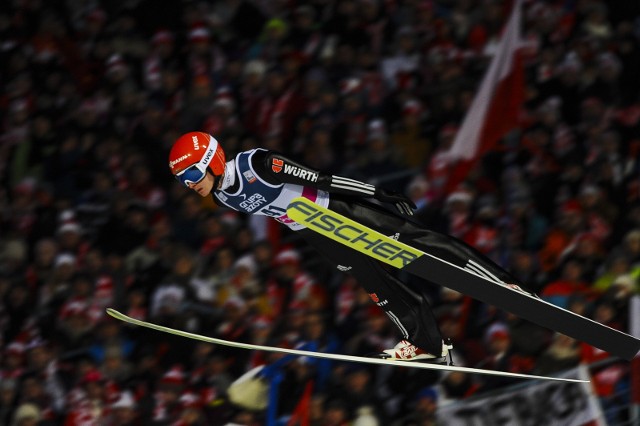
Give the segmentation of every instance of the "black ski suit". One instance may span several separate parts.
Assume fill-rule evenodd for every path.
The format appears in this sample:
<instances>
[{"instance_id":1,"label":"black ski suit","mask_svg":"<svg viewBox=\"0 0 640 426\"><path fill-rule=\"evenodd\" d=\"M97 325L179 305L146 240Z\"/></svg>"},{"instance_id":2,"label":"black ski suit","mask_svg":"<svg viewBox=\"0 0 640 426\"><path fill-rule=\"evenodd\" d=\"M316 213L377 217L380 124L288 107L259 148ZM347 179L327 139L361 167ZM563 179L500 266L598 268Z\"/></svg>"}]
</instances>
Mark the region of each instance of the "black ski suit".
<instances>
[{"instance_id":1,"label":"black ski suit","mask_svg":"<svg viewBox=\"0 0 640 426\"><path fill-rule=\"evenodd\" d=\"M413 288L399 280L379 261L305 228L286 217L286 207L293 198L302 196L393 238L478 274L507 283L521 284L506 271L466 244L454 238L428 230L411 218L410 201L405 197L359 181L333 175L326 175L295 162L278 153L260 149L241 152L228 163L222 181L222 188L212 193L217 204L250 214L261 214L270 216L300 233L304 239L340 269L354 275L361 286L367 291L374 302L381 307L407 340L430 353L440 355L442 348L442 337L437 323L422 289ZM366 199L373 198L385 204L395 204L404 214L399 214Z\"/></svg>"}]
</instances>

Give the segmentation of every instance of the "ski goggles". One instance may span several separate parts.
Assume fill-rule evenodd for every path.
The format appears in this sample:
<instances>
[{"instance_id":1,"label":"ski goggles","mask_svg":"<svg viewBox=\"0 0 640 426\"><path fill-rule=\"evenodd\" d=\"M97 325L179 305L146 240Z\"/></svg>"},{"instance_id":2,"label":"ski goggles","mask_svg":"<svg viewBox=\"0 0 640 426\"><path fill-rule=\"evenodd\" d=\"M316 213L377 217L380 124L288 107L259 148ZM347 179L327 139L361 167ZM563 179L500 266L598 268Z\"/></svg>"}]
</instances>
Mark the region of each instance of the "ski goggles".
<instances>
[{"instance_id":1,"label":"ski goggles","mask_svg":"<svg viewBox=\"0 0 640 426\"><path fill-rule=\"evenodd\" d=\"M205 154L199 162L192 165L174 175L176 179L186 187L189 187L189 184L198 184L206 175L208 166L215 152L215 148L216 144L210 143Z\"/></svg>"}]
</instances>

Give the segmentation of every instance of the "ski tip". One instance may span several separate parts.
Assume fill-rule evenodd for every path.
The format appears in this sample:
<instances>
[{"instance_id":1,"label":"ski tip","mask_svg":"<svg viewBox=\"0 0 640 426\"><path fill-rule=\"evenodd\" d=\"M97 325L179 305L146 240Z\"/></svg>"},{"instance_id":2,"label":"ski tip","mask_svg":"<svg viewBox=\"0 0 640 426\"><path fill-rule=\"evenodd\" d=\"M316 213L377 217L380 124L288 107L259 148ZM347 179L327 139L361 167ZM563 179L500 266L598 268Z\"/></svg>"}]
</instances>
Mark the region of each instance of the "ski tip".
<instances>
[{"instance_id":1,"label":"ski tip","mask_svg":"<svg viewBox=\"0 0 640 426\"><path fill-rule=\"evenodd\" d=\"M558 379L556 380L560 380L572 383L578 383L587 384L592 382L590 380L580 379Z\"/></svg>"},{"instance_id":2,"label":"ski tip","mask_svg":"<svg viewBox=\"0 0 640 426\"><path fill-rule=\"evenodd\" d=\"M112 317L118 319L120 319L124 316L120 312L112 308L106 308L106 313Z\"/></svg>"}]
</instances>

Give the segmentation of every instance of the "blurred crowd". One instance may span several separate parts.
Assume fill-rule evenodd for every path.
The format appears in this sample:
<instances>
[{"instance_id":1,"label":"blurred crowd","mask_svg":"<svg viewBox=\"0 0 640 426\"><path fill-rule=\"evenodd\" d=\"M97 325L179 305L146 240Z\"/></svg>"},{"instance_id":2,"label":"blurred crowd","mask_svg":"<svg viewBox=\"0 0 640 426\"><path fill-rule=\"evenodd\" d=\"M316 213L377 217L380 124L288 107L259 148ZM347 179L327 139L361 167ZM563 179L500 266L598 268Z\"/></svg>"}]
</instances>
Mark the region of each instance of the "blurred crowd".
<instances>
[{"instance_id":1,"label":"blurred crowd","mask_svg":"<svg viewBox=\"0 0 640 426\"><path fill-rule=\"evenodd\" d=\"M512 382L479 376L431 373L400 368L373 368L301 358L285 364L279 373L279 399L264 410L250 410L231 403L226 394L231 383L253 367L275 362L279 357L265 353L228 349L124 325L105 314L105 307L114 307L133 317L228 340L363 355L394 347L398 332L351 277L332 269L278 225L218 208L172 180L167 167L167 150L179 134L199 129L219 139L229 155L258 146L278 150L315 168L403 190L419 204L418 216L432 229L463 239L512 272L548 301L627 332L629 299L638 292L640 271L640 4L594 0L526 0L524 11L526 94L519 125L453 190L443 191L448 170L442 156L453 141L493 52L512 3L507 0L311 0L307 1L23 0L0 3L0 425L263 425L271 412L284 423L328 426L353 424L432 425L438 405L500 388ZM444 288L432 288L431 301L445 336L452 338L458 365L548 375L609 357L605 353ZM629 386L628 363L613 362L592 371L598 396L605 407L626 403L615 395Z\"/></svg>"}]
</instances>

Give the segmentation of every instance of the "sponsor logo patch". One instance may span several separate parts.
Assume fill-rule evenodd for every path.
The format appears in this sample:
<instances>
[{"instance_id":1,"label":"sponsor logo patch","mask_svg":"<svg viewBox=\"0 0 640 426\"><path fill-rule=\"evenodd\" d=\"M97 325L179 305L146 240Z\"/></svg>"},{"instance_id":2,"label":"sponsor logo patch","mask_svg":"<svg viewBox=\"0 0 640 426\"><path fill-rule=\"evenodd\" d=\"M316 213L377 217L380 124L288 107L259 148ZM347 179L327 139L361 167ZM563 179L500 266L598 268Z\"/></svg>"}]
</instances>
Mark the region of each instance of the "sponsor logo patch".
<instances>
[{"instance_id":1,"label":"sponsor logo patch","mask_svg":"<svg viewBox=\"0 0 640 426\"><path fill-rule=\"evenodd\" d=\"M182 161L188 158L188 155L184 155L174 160L169 162L170 169L171 168L172 168L177 164Z\"/></svg>"},{"instance_id":2,"label":"sponsor logo patch","mask_svg":"<svg viewBox=\"0 0 640 426\"><path fill-rule=\"evenodd\" d=\"M280 159L274 158L273 157L272 164L272 169L275 173L279 173L282 171L284 163L284 161Z\"/></svg>"},{"instance_id":3,"label":"sponsor logo patch","mask_svg":"<svg viewBox=\"0 0 640 426\"><path fill-rule=\"evenodd\" d=\"M242 173L249 184L254 183L256 180L256 178L254 174L249 170L246 171Z\"/></svg>"},{"instance_id":4,"label":"sponsor logo patch","mask_svg":"<svg viewBox=\"0 0 640 426\"><path fill-rule=\"evenodd\" d=\"M198 143L198 139L196 135L192 136L193 146L194 144L194 150L199 150L200 148Z\"/></svg>"},{"instance_id":5,"label":"sponsor logo patch","mask_svg":"<svg viewBox=\"0 0 640 426\"><path fill-rule=\"evenodd\" d=\"M377 306L382 307L388 304L388 300L386 299L385 299L381 301L376 293L369 293L369 296L371 299Z\"/></svg>"},{"instance_id":6,"label":"sponsor logo patch","mask_svg":"<svg viewBox=\"0 0 640 426\"><path fill-rule=\"evenodd\" d=\"M318 173L313 172L302 168L286 164L284 167L284 172L285 174L294 176L299 178L305 180L312 182L316 182L318 179Z\"/></svg>"},{"instance_id":7,"label":"sponsor logo patch","mask_svg":"<svg viewBox=\"0 0 640 426\"><path fill-rule=\"evenodd\" d=\"M267 203L267 200L260 194L253 194L240 203L239 206L248 212L251 212L256 209L260 206Z\"/></svg>"},{"instance_id":8,"label":"sponsor logo patch","mask_svg":"<svg viewBox=\"0 0 640 426\"><path fill-rule=\"evenodd\" d=\"M358 223L317 205L303 198L299 198L291 202L286 213L297 222L307 226L332 239L368 255L398 268L402 268L415 260L422 255L420 251L363 226Z\"/></svg>"},{"instance_id":9,"label":"sponsor logo patch","mask_svg":"<svg viewBox=\"0 0 640 426\"><path fill-rule=\"evenodd\" d=\"M205 155L204 159L202 160L204 164L209 164L209 160L210 161L212 156L214 153L214 151L213 150L209 150Z\"/></svg>"}]
</instances>

